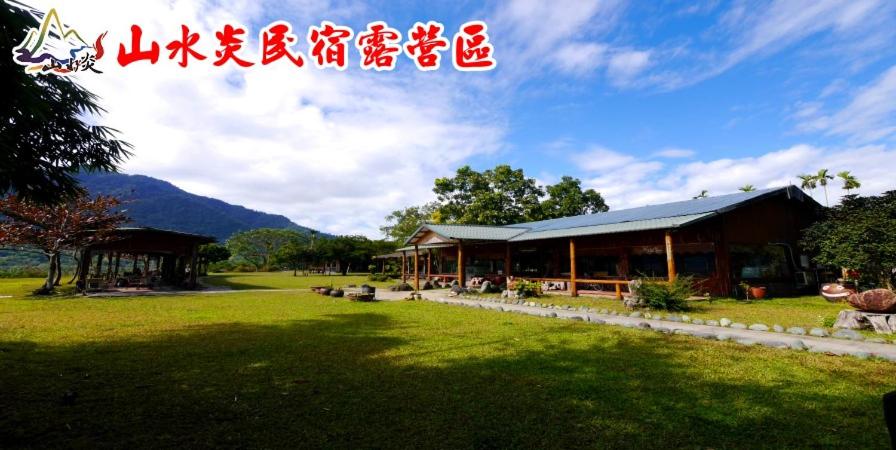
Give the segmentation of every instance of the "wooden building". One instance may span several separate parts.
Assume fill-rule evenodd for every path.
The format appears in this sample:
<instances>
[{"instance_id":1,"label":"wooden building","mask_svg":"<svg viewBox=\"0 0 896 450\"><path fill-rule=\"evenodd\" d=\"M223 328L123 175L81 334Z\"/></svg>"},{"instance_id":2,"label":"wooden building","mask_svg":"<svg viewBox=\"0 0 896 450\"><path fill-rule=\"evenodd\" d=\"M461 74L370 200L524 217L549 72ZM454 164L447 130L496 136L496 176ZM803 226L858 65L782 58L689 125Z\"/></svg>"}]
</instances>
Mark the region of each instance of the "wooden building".
<instances>
[{"instance_id":1,"label":"wooden building","mask_svg":"<svg viewBox=\"0 0 896 450\"><path fill-rule=\"evenodd\" d=\"M808 256L801 253L798 246L801 231L818 218L821 208L813 199L794 186L789 186L594 214L503 226L424 224L407 241L397 255L402 257L403 277L415 280L437 278L459 281L464 286L473 278L486 278L500 282L509 276L548 283L575 296L582 291L615 292L618 297L628 288L628 281L635 278L672 279L681 274L694 277L702 294L733 295L740 282L765 286L773 295L785 295L816 289L817 276Z\"/></svg>"},{"instance_id":2,"label":"wooden building","mask_svg":"<svg viewBox=\"0 0 896 450\"><path fill-rule=\"evenodd\" d=\"M79 249L78 285L80 289L88 291L135 288L140 289L168 287L194 289L197 285L198 270L202 264L198 252L199 245L215 242L215 238L193 234L150 228L119 228L113 232L111 239Z\"/></svg>"}]
</instances>

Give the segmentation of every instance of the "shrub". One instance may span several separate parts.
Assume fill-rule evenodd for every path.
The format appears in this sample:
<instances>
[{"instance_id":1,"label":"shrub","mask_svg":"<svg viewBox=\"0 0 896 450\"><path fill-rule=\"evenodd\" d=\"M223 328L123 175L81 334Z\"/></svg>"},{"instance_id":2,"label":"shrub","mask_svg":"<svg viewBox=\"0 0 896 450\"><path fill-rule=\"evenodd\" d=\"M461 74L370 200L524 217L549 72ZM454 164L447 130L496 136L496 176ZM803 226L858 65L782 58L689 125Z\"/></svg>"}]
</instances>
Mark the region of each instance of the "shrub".
<instances>
[{"instance_id":1,"label":"shrub","mask_svg":"<svg viewBox=\"0 0 896 450\"><path fill-rule=\"evenodd\" d=\"M368 277L369 282L370 281L377 281L382 282L389 281L391 277L390 276L389 274L377 274L371 273Z\"/></svg>"},{"instance_id":2,"label":"shrub","mask_svg":"<svg viewBox=\"0 0 896 450\"><path fill-rule=\"evenodd\" d=\"M693 285L693 281L691 277L682 276L671 282L666 282L643 280L634 288L634 294L638 297L639 303L650 308L655 309L671 311L685 311L688 310L687 299L695 294Z\"/></svg>"},{"instance_id":3,"label":"shrub","mask_svg":"<svg viewBox=\"0 0 896 450\"><path fill-rule=\"evenodd\" d=\"M0 269L0 278L45 278L47 275L47 268L31 266L25 267L13 267L5 269Z\"/></svg>"},{"instance_id":4,"label":"shrub","mask_svg":"<svg viewBox=\"0 0 896 450\"><path fill-rule=\"evenodd\" d=\"M541 288L539 283L523 280L519 280L514 282L513 288L516 292L518 297L523 298L534 297L538 297L541 293Z\"/></svg>"}]
</instances>

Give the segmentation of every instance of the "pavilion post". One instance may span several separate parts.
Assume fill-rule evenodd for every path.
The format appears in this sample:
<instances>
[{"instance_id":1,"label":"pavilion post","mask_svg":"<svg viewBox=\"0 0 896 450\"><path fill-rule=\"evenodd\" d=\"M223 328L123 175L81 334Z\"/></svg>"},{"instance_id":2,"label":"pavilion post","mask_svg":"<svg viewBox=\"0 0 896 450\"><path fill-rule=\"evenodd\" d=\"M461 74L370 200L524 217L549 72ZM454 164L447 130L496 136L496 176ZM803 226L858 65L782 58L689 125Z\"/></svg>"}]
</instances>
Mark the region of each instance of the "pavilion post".
<instances>
[{"instance_id":1,"label":"pavilion post","mask_svg":"<svg viewBox=\"0 0 896 450\"><path fill-rule=\"evenodd\" d=\"M508 242L505 249L504 268L504 274L506 279L507 277L507 282L510 282L509 278L512 276L512 272L511 267L512 267L511 254L510 245Z\"/></svg>"},{"instance_id":2,"label":"pavilion post","mask_svg":"<svg viewBox=\"0 0 896 450\"><path fill-rule=\"evenodd\" d=\"M666 254L668 273L668 279L670 282L675 281L677 276L675 264L674 255L672 236L671 231L667 230L665 234L665 244Z\"/></svg>"},{"instance_id":3,"label":"pavilion post","mask_svg":"<svg viewBox=\"0 0 896 450\"><path fill-rule=\"evenodd\" d=\"M114 254L111 250L108 253L108 265L107 267L105 279L110 280L108 279L111 279L114 263L113 265L113 258Z\"/></svg>"},{"instance_id":4,"label":"pavilion post","mask_svg":"<svg viewBox=\"0 0 896 450\"><path fill-rule=\"evenodd\" d=\"M114 270L114 278L118 279L118 276L120 268L120 262L121 254L120 252L116 252Z\"/></svg>"},{"instance_id":5,"label":"pavilion post","mask_svg":"<svg viewBox=\"0 0 896 450\"><path fill-rule=\"evenodd\" d=\"M136 254L132 254L131 256L133 260L133 263L131 273L133 274L136 272L137 268L138 261L138 257Z\"/></svg>"},{"instance_id":6,"label":"pavilion post","mask_svg":"<svg viewBox=\"0 0 896 450\"><path fill-rule=\"evenodd\" d=\"M464 264L463 245L461 241L458 241L457 248L457 269L458 273L457 276L459 285L463 288L465 285Z\"/></svg>"},{"instance_id":7,"label":"pavilion post","mask_svg":"<svg viewBox=\"0 0 896 450\"><path fill-rule=\"evenodd\" d=\"M102 274L102 270L104 254L100 252L97 256L97 264L95 276L99 278Z\"/></svg>"},{"instance_id":8,"label":"pavilion post","mask_svg":"<svg viewBox=\"0 0 896 450\"><path fill-rule=\"evenodd\" d=\"M401 274L401 279L403 283L406 282L407 262L407 255L405 251L402 252Z\"/></svg>"},{"instance_id":9,"label":"pavilion post","mask_svg":"<svg viewBox=\"0 0 896 450\"><path fill-rule=\"evenodd\" d=\"M191 252L190 259L190 268L189 281L188 283L189 289L195 289L197 282L197 267L198 251L198 247L194 245Z\"/></svg>"},{"instance_id":10,"label":"pavilion post","mask_svg":"<svg viewBox=\"0 0 896 450\"><path fill-rule=\"evenodd\" d=\"M576 263L575 244L575 240L571 238L569 241L570 274L570 290L571 296L576 297L578 296L577 284L576 279Z\"/></svg>"},{"instance_id":11,"label":"pavilion post","mask_svg":"<svg viewBox=\"0 0 896 450\"><path fill-rule=\"evenodd\" d=\"M418 245L415 244L414 249L414 268L413 272L414 276L414 287L415 291L420 291L419 276L419 250Z\"/></svg>"},{"instance_id":12,"label":"pavilion post","mask_svg":"<svg viewBox=\"0 0 896 450\"><path fill-rule=\"evenodd\" d=\"M427 251L427 255L426 262L427 260L426 275L426 280L429 281L431 277L432 261L432 249L428 249Z\"/></svg>"}]
</instances>

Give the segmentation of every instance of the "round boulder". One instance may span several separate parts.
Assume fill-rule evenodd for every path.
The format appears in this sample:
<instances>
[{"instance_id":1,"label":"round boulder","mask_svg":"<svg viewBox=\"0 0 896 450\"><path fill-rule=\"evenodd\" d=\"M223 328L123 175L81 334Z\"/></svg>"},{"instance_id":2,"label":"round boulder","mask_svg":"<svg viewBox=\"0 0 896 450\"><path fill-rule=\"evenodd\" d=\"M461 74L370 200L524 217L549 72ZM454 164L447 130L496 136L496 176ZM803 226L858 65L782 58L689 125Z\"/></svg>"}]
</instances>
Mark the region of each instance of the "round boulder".
<instances>
[{"instance_id":1,"label":"round boulder","mask_svg":"<svg viewBox=\"0 0 896 450\"><path fill-rule=\"evenodd\" d=\"M874 289L857 294L853 294L848 297L848 303L854 307L861 311L877 313L896 313L896 293L887 289Z\"/></svg>"}]
</instances>

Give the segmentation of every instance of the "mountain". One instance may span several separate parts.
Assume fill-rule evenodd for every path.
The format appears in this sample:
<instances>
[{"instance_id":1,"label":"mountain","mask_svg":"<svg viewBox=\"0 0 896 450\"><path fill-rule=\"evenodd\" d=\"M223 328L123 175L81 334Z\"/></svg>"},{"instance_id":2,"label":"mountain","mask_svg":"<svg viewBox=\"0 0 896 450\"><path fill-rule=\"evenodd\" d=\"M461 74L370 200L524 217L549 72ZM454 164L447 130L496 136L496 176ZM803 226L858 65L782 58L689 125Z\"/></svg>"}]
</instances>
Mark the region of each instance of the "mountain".
<instances>
[{"instance_id":1,"label":"mountain","mask_svg":"<svg viewBox=\"0 0 896 450\"><path fill-rule=\"evenodd\" d=\"M260 212L212 198L191 194L165 181L142 175L131 175L111 173L93 173L79 176L80 183L92 195L112 195L126 203L122 206L133 221L129 226L144 226L214 236L222 243L236 232L259 228L286 228L310 233L312 229L294 223L284 216ZM330 236L324 233L320 236Z\"/></svg>"}]
</instances>

